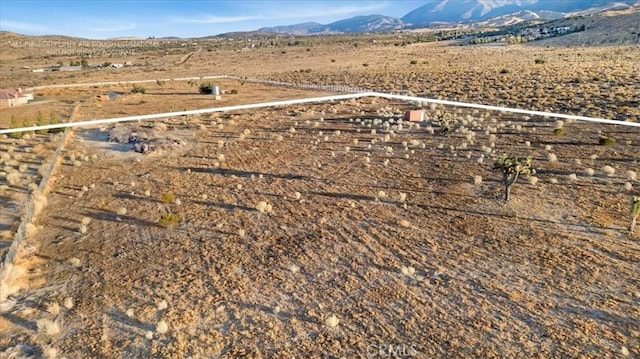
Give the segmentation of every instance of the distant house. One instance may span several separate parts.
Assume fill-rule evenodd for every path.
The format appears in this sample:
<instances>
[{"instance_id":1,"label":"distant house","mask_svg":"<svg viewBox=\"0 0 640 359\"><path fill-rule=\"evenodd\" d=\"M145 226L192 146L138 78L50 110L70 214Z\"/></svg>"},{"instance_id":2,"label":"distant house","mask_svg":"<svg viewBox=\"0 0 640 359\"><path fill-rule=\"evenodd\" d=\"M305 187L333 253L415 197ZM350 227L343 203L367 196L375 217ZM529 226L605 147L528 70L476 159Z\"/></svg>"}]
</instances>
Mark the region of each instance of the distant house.
<instances>
[{"instance_id":1,"label":"distant house","mask_svg":"<svg viewBox=\"0 0 640 359\"><path fill-rule=\"evenodd\" d=\"M0 106L5 107L10 107L22 105L27 104L28 102L33 100L33 93L25 92L19 88L17 89L0 89Z\"/></svg>"}]
</instances>

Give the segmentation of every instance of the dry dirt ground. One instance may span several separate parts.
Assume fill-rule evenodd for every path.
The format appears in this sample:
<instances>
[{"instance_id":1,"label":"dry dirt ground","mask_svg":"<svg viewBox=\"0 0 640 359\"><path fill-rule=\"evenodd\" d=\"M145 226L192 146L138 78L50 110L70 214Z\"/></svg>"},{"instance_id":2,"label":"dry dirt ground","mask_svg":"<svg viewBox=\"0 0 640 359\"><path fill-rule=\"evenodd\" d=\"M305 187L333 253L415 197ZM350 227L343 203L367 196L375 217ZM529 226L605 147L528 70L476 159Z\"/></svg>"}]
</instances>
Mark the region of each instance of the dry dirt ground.
<instances>
[{"instance_id":1,"label":"dry dirt ground","mask_svg":"<svg viewBox=\"0 0 640 359\"><path fill-rule=\"evenodd\" d=\"M133 155L96 144L96 129L76 130L39 221L41 231L29 239L22 260L29 268L30 289L17 294L15 305L0 316L4 354L22 351L36 356L53 352L70 357L388 357L389 345L396 355L422 357L632 357L640 354L639 240L626 232L629 195L626 172L639 169L640 139L636 129L565 122L565 136L554 136L555 120L439 108L454 114L462 128L447 136L437 135L437 123L397 127L383 124L409 106L380 100L366 99L338 103L172 119L150 126L183 140L183 145L161 153ZM511 202L503 204L499 174L491 170L491 156L505 151L533 155L539 181L534 185L524 180L515 185ZM180 214L181 222L173 229L158 225L162 213ZM617 137L613 147L597 146L600 130ZM46 333L44 318L58 324L59 330ZM178 201L164 203L161 196L172 191ZM87 155L90 160L74 166L70 159ZM79 231L82 218L90 219L86 233ZM601 171L605 164L617 169L612 176ZM482 176L482 183L474 183L474 176ZM558 161L548 161L552 152Z\"/></svg>"},{"instance_id":2,"label":"dry dirt ground","mask_svg":"<svg viewBox=\"0 0 640 359\"><path fill-rule=\"evenodd\" d=\"M460 128L447 136L438 135L438 124L429 122L410 127L389 123L412 104L366 99L326 104L176 118L136 125L138 129L180 144L144 156L129 151L132 146L105 142L107 128L76 129L51 185L46 208L36 223L40 230L28 239L17 264L27 272L14 283L26 287L0 306L0 357L9 357L255 357L497 357L640 357L640 238L627 232L630 196L639 192L640 132L637 128L566 122L563 136L554 136L555 120L440 107L428 110L431 119L438 111L455 115ZM193 49L139 54L137 58L105 58L100 61L149 61L150 66L72 73L35 74L20 66L44 66L54 60L24 57L28 52L0 52L0 75L7 84L28 86L74 82L118 81L232 73L287 81L350 85L420 95L638 121L640 48L455 47L444 43L395 46L392 40L363 38L322 47L311 40L303 46L247 49L239 42L210 52ZM38 90L38 99L55 101L12 110L19 119L54 112L65 121L77 105L75 120L207 107L212 104L184 82L170 81L162 88L150 82L145 95L127 93L131 86ZM22 172L19 183L0 190L3 207L39 179L38 167L52 152L56 142L45 134L32 139L1 138L2 172ZM532 156L538 182L523 179L514 186L511 201L504 205L499 173L491 170L494 156L505 152ZM223 97L221 105L317 95L322 93L230 81L220 85L240 93ZM173 229L158 224L164 213L178 214L182 221ZM112 102L97 101L94 96L113 90L124 93ZM614 146L598 146L600 135L615 137ZM11 113L0 111L0 127L6 127ZM170 191L178 201L161 200Z\"/></svg>"}]
</instances>

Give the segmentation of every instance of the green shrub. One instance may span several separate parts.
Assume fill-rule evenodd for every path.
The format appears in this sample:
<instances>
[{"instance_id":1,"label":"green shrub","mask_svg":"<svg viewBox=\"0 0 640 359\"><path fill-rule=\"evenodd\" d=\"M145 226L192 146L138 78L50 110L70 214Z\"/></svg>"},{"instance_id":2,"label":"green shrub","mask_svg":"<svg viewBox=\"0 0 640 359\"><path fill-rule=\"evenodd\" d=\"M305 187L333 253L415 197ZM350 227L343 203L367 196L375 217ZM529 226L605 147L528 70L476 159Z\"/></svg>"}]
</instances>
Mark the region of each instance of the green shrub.
<instances>
[{"instance_id":1,"label":"green shrub","mask_svg":"<svg viewBox=\"0 0 640 359\"><path fill-rule=\"evenodd\" d=\"M614 145L615 144L615 140L613 137L607 136L600 136L598 141L600 145L606 146L609 147Z\"/></svg>"},{"instance_id":2,"label":"green shrub","mask_svg":"<svg viewBox=\"0 0 640 359\"><path fill-rule=\"evenodd\" d=\"M174 227L181 222L181 216L178 214L167 212L169 213L164 213L160 218L158 222L162 227L169 228Z\"/></svg>"},{"instance_id":3,"label":"green shrub","mask_svg":"<svg viewBox=\"0 0 640 359\"><path fill-rule=\"evenodd\" d=\"M131 92L132 93L139 93L143 94L146 93L146 89L144 87L136 85L133 85Z\"/></svg>"},{"instance_id":4,"label":"green shrub","mask_svg":"<svg viewBox=\"0 0 640 359\"><path fill-rule=\"evenodd\" d=\"M58 124L60 123L58 119L56 114L53 112L51 112L50 115L49 124L53 125ZM50 129L49 132L50 133L57 133L64 132L65 129L63 128L58 128L54 129Z\"/></svg>"},{"instance_id":5,"label":"green shrub","mask_svg":"<svg viewBox=\"0 0 640 359\"><path fill-rule=\"evenodd\" d=\"M174 203L175 201L175 194L171 191L164 193L161 197L161 201L164 203Z\"/></svg>"},{"instance_id":6,"label":"green shrub","mask_svg":"<svg viewBox=\"0 0 640 359\"><path fill-rule=\"evenodd\" d=\"M10 128L13 129L19 128L22 127L21 125L16 118L15 115L12 115L11 117ZM23 134L22 132L15 132L8 135L11 137L14 138L21 138Z\"/></svg>"},{"instance_id":7,"label":"green shrub","mask_svg":"<svg viewBox=\"0 0 640 359\"><path fill-rule=\"evenodd\" d=\"M38 110L36 121L36 125L39 126L43 126L48 124L45 121L43 114L39 111ZM49 130L46 129L35 131L39 134L45 134L49 132Z\"/></svg>"},{"instance_id":8,"label":"green shrub","mask_svg":"<svg viewBox=\"0 0 640 359\"><path fill-rule=\"evenodd\" d=\"M560 128L562 127L558 128L555 128L553 133L555 134L553 135L560 136L564 135L564 128Z\"/></svg>"}]
</instances>

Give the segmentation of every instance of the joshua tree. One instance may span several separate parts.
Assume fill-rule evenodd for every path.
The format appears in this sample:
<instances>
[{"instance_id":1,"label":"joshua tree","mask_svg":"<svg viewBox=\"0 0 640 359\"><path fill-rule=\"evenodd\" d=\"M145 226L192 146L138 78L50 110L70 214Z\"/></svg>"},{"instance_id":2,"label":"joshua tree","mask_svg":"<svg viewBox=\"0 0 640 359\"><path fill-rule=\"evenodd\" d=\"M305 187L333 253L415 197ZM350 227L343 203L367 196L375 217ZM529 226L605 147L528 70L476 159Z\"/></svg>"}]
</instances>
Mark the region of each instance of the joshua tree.
<instances>
[{"instance_id":1,"label":"joshua tree","mask_svg":"<svg viewBox=\"0 0 640 359\"><path fill-rule=\"evenodd\" d=\"M531 166L531 157L523 158L504 154L495 160L493 170L498 169L502 171L503 177L503 181L505 188L505 203L509 200L511 186L516 182L520 175L528 177L533 173Z\"/></svg>"},{"instance_id":2,"label":"joshua tree","mask_svg":"<svg viewBox=\"0 0 640 359\"><path fill-rule=\"evenodd\" d=\"M630 210L631 220L630 227L629 229L632 234L634 232L634 228L640 215L640 197L635 195L632 199L631 212Z\"/></svg>"}]
</instances>

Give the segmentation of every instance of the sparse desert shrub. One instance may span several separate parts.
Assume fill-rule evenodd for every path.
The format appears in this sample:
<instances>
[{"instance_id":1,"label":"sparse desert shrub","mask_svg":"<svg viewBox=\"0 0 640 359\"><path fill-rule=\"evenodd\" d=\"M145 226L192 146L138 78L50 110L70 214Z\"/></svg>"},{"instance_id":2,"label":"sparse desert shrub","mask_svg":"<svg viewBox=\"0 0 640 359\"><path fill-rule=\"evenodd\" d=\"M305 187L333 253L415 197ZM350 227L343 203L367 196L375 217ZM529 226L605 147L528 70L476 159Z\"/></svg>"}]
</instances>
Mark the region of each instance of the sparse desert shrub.
<instances>
[{"instance_id":1,"label":"sparse desert shrub","mask_svg":"<svg viewBox=\"0 0 640 359\"><path fill-rule=\"evenodd\" d=\"M167 212L167 213L162 214L158 222L162 227L169 228L174 227L179 223L181 222L181 217L179 214Z\"/></svg>"},{"instance_id":2,"label":"sparse desert shrub","mask_svg":"<svg viewBox=\"0 0 640 359\"><path fill-rule=\"evenodd\" d=\"M60 328L58 323L54 321L48 319L42 318L44 319L39 319L36 323L37 328L39 332L44 333L50 335L55 335L59 333L60 332Z\"/></svg>"},{"instance_id":3,"label":"sparse desert shrub","mask_svg":"<svg viewBox=\"0 0 640 359\"><path fill-rule=\"evenodd\" d=\"M551 162L557 162L557 156L553 153L549 153L547 156L548 161Z\"/></svg>"},{"instance_id":4,"label":"sparse desert shrub","mask_svg":"<svg viewBox=\"0 0 640 359\"><path fill-rule=\"evenodd\" d=\"M640 197L638 196L633 196L631 202L631 209L630 211L631 221L629 229L630 232L633 233L638 219L640 216Z\"/></svg>"},{"instance_id":5,"label":"sparse desert shrub","mask_svg":"<svg viewBox=\"0 0 640 359\"><path fill-rule=\"evenodd\" d=\"M633 187L633 186L630 182L626 182L624 185L624 189L627 191L631 191Z\"/></svg>"},{"instance_id":6,"label":"sparse desert shrub","mask_svg":"<svg viewBox=\"0 0 640 359\"><path fill-rule=\"evenodd\" d=\"M161 201L168 204L176 202L175 201L175 194L171 191L164 193L161 197Z\"/></svg>"},{"instance_id":7,"label":"sparse desert shrub","mask_svg":"<svg viewBox=\"0 0 640 359\"><path fill-rule=\"evenodd\" d=\"M60 311L60 307L58 303L56 302L49 302L46 306L46 311L51 314L54 315L58 315Z\"/></svg>"},{"instance_id":8,"label":"sparse desert shrub","mask_svg":"<svg viewBox=\"0 0 640 359\"><path fill-rule=\"evenodd\" d=\"M545 64L546 62L547 61L543 58L536 58L534 61L535 64Z\"/></svg>"},{"instance_id":9,"label":"sparse desert shrub","mask_svg":"<svg viewBox=\"0 0 640 359\"><path fill-rule=\"evenodd\" d=\"M415 65L419 62L416 60L411 60L410 63L411 65Z\"/></svg>"},{"instance_id":10,"label":"sparse desert shrub","mask_svg":"<svg viewBox=\"0 0 640 359\"><path fill-rule=\"evenodd\" d=\"M601 168L602 172L606 174L608 176L613 176L615 173L615 168L611 167L611 166L606 165Z\"/></svg>"},{"instance_id":11,"label":"sparse desert shrub","mask_svg":"<svg viewBox=\"0 0 640 359\"><path fill-rule=\"evenodd\" d=\"M591 168L589 168L585 171L587 175L591 177L594 176L595 172L595 170Z\"/></svg>"},{"instance_id":12,"label":"sparse desert shrub","mask_svg":"<svg viewBox=\"0 0 640 359\"><path fill-rule=\"evenodd\" d=\"M482 176L477 175L475 176L474 177L474 183L475 185L479 185L482 184Z\"/></svg>"},{"instance_id":13,"label":"sparse desert shrub","mask_svg":"<svg viewBox=\"0 0 640 359\"><path fill-rule=\"evenodd\" d=\"M637 173L634 171L630 170L626 172L626 178L630 181L635 181L637 178Z\"/></svg>"},{"instance_id":14,"label":"sparse desert shrub","mask_svg":"<svg viewBox=\"0 0 640 359\"><path fill-rule=\"evenodd\" d=\"M131 93L139 93L143 94L146 93L146 89L142 86L137 85L133 85L132 88Z\"/></svg>"},{"instance_id":15,"label":"sparse desert shrub","mask_svg":"<svg viewBox=\"0 0 640 359\"><path fill-rule=\"evenodd\" d=\"M127 214L127 209L125 207L122 207L118 208L116 212L119 216L123 216Z\"/></svg>"},{"instance_id":16,"label":"sparse desert shrub","mask_svg":"<svg viewBox=\"0 0 640 359\"><path fill-rule=\"evenodd\" d=\"M334 315L332 315L325 319L325 325L328 327L336 327L339 323L339 319Z\"/></svg>"},{"instance_id":17,"label":"sparse desert shrub","mask_svg":"<svg viewBox=\"0 0 640 359\"><path fill-rule=\"evenodd\" d=\"M272 205L264 201L260 201L256 206L256 210L261 213L270 213L272 210Z\"/></svg>"},{"instance_id":18,"label":"sparse desert shrub","mask_svg":"<svg viewBox=\"0 0 640 359\"><path fill-rule=\"evenodd\" d=\"M500 70L500 74L508 74L510 71L508 69L504 68Z\"/></svg>"},{"instance_id":19,"label":"sparse desert shrub","mask_svg":"<svg viewBox=\"0 0 640 359\"><path fill-rule=\"evenodd\" d=\"M71 297L66 297L63 302L63 306L67 309L69 310L73 308L74 304L73 298Z\"/></svg>"},{"instance_id":20,"label":"sparse desert shrub","mask_svg":"<svg viewBox=\"0 0 640 359\"><path fill-rule=\"evenodd\" d=\"M18 172L11 172L13 173L9 173L6 175L6 179L9 184L13 186L20 184L21 180L21 174Z\"/></svg>"},{"instance_id":21,"label":"sparse desert shrub","mask_svg":"<svg viewBox=\"0 0 640 359\"><path fill-rule=\"evenodd\" d=\"M501 155L503 156L498 157L494 163L493 169L502 171L503 178L503 183L505 187L505 201L509 200L511 187L521 175L528 177L532 174L531 161L531 157L523 158L506 154Z\"/></svg>"},{"instance_id":22,"label":"sparse desert shrub","mask_svg":"<svg viewBox=\"0 0 640 359\"><path fill-rule=\"evenodd\" d=\"M415 268L411 266L402 266L401 269L401 273L408 276L411 276L415 274Z\"/></svg>"},{"instance_id":23,"label":"sparse desert shrub","mask_svg":"<svg viewBox=\"0 0 640 359\"><path fill-rule=\"evenodd\" d=\"M559 128L555 128L553 132L555 136L560 136L564 135L564 128L560 127Z\"/></svg>"},{"instance_id":24,"label":"sparse desert shrub","mask_svg":"<svg viewBox=\"0 0 640 359\"><path fill-rule=\"evenodd\" d=\"M613 137L607 136L601 136L598 141L599 145L606 146L608 146L609 147L614 145L615 144L615 140Z\"/></svg>"},{"instance_id":25,"label":"sparse desert shrub","mask_svg":"<svg viewBox=\"0 0 640 359\"><path fill-rule=\"evenodd\" d=\"M161 320L157 323L156 328L156 332L159 334L163 334L167 333L168 329L168 325L165 320Z\"/></svg>"}]
</instances>

